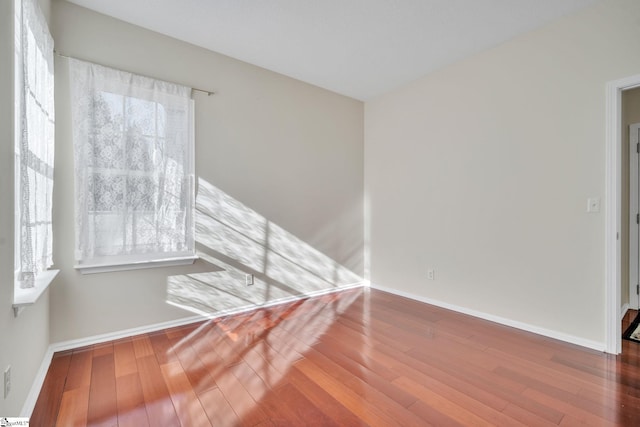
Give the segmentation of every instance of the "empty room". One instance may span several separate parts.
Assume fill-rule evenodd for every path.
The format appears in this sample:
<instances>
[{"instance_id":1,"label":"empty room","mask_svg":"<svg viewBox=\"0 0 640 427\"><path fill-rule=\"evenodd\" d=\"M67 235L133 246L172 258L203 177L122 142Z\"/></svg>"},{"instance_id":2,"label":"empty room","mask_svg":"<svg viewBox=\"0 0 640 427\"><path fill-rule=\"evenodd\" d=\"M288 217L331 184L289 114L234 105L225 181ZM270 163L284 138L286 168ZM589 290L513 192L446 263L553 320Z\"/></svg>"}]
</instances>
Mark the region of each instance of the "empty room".
<instances>
[{"instance_id":1,"label":"empty room","mask_svg":"<svg viewBox=\"0 0 640 427\"><path fill-rule=\"evenodd\" d=\"M519 426L640 426L640 2L636 0L135 0L0 0L0 328L2 387L0 426Z\"/></svg>"}]
</instances>

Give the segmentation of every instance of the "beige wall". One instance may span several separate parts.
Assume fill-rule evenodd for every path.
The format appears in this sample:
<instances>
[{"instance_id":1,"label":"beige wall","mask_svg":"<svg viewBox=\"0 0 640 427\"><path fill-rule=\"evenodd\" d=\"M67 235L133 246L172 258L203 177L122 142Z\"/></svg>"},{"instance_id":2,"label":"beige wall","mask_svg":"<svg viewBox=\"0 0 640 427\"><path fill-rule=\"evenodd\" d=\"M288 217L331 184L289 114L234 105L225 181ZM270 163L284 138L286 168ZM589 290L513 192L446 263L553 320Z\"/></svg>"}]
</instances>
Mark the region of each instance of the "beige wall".
<instances>
[{"instance_id":1,"label":"beige wall","mask_svg":"<svg viewBox=\"0 0 640 427\"><path fill-rule=\"evenodd\" d=\"M224 196L241 203L263 222L268 221L270 230L287 236L284 244L296 252L283 261L282 248L275 251L263 241L256 251L281 262L303 274L316 277L318 265L302 265L303 261L294 259L306 251L318 255L318 262L332 260L361 276L363 267L363 103L125 23L62 1L54 1L52 10L53 30L57 50L65 54L145 75L216 91L214 97L196 92L196 171L203 188L218 187ZM167 305L168 285L200 286L213 292L206 296L214 306L226 292L260 294L260 301L270 300L283 289L291 293L318 289L317 284L307 286L297 275L277 279L278 292L270 292L261 281L248 291L242 276L206 275L205 271L218 269L229 263L244 268L250 260L231 260L231 255L247 255L250 250L226 253L221 262L207 256L216 266L200 261L194 266L87 275L83 276L73 269L73 157L70 127L67 61L58 57L56 67L57 128L55 210L54 222L56 266L61 269L59 283L51 289L51 340L57 342L187 317L194 313ZM226 241L218 239L202 244L210 236L202 232L197 238L207 254L214 252L211 246ZM256 269L260 280L272 280L275 273ZM211 288L223 281L226 289ZM201 275L186 276L189 272Z\"/></svg>"},{"instance_id":2,"label":"beige wall","mask_svg":"<svg viewBox=\"0 0 640 427\"><path fill-rule=\"evenodd\" d=\"M0 416L18 416L37 373L49 344L49 295L46 291L36 304L25 309L18 317L14 317L12 306L14 280L13 273L14 267L13 204L13 170L14 148L13 123L14 118L13 45L13 0L0 0L0 194L4 195L0 208L0 381L2 381L2 373L10 364L12 368L12 389L8 398L4 399L0 390ZM40 0L46 15L49 9L49 0Z\"/></svg>"},{"instance_id":3,"label":"beige wall","mask_svg":"<svg viewBox=\"0 0 640 427\"><path fill-rule=\"evenodd\" d=\"M622 92L622 158L621 162L622 178L622 186L621 191L623 195L622 199L621 240L621 247L623 248L621 261L622 267L621 285L622 289L621 293L622 305L629 304L630 300L630 289L634 284L629 283L629 253L628 249L629 241L629 172L630 163L629 156L630 152L629 141L629 125L640 122L640 87Z\"/></svg>"},{"instance_id":4,"label":"beige wall","mask_svg":"<svg viewBox=\"0 0 640 427\"><path fill-rule=\"evenodd\" d=\"M636 53L640 36L640 3L634 0L617 0L604 2L429 75L365 105L365 193L372 283L467 309L489 314L568 336L583 343L604 346L605 327L604 308L604 213L586 214L587 197L604 198L605 166L605 84L609 81L640 73L640 57ZM435 268L435 281L427 280L427 268Z\"/></svg>"}]
</instances>

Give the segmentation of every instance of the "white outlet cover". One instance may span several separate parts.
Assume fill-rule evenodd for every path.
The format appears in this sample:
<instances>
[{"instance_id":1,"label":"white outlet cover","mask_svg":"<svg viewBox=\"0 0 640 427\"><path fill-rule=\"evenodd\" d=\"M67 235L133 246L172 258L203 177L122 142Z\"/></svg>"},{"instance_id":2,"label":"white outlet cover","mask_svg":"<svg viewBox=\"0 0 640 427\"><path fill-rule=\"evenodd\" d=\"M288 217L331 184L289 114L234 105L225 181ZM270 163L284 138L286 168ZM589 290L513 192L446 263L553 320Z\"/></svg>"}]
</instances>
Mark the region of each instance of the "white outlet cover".
<instances>
[{"instance_id":1,"label":"white outlet cover","mask_svg":"<svg viewBox=\"0 0 640 427\"><path fill-rule=\"evenodd\" d=\"M590 213L595 213L600 212L600 199L598 198L588 198L587 203L587 212Z\"/></svg>"},{"instance_id":2,"label":"white outlet cover","mask_svg":"<svg viewBox=\"0 0 640 427\"><path fill-rule=\"evenodd\" d=\"M6 399L8 396L11 390L11 366L8 366L4 372L4 398Z\"/></svg>"}]
</instances>

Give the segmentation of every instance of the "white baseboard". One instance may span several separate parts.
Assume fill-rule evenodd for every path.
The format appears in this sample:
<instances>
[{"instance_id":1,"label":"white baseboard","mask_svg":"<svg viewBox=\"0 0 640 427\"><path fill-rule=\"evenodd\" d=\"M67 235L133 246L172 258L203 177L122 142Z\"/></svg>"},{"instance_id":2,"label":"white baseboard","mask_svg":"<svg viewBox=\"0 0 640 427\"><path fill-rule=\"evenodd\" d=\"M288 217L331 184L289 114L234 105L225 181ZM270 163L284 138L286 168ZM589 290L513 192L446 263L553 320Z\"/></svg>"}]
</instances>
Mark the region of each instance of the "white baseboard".
<instances>
[{"instance_id":1,"label":"white baseboard","mask_svg":"<svg viewBox=\"0 0 640 427\"><path fill-rule=\"evenodd\" d=\"M133 328L79 339L66 341L52 344L50 347L55 352L78 348L142 334L148 333L212 319L277 305L296 301L302 299L345 290L355 288L362 287L363 283L358 283L347 285L340 287L325 289L304 294L295 295L271 301L261 304L255 304L232 309L219 311L212 314L203 313L185 318Z\"/></svg>"},{"instance_id":2,"label":"white baseboard","mask_svg":"<svg viewBox=\"0 0 640 427\"><path fill-rule=\"evenodd\" d=\"M22 417L30 418L37 401L39 395L51 362L53 354L54 353L50 345L44 356L36 376L23 405L20 415Z\"/></svg>"},{"instance_id":3,"label":"white baseboard","mask_svg":"<svg viewBox=\"0 0 640 427\"><path fill-rule=\"evenodd\" d=\"M62 351L74 349L129 337L175 327L186 325L207 319L202 316L191 316L185 318L132 328L88 337L60 342L51 344L50 347L54 353Z\"/></svg>"},{"instance_id":4,"label":"white baseboard","mask_svg":"<svg viewBox=\"0 0 640 427\"><path fill-rule=\"evenodd\" d=\"M84 338L53 343L48 347L38 372L23 406L20 416L30 418L34 409L54 353L120 339L194 323L262 308L269 307L341 291L368 286L366 282L358 282L353 284L311 292L305 294L295 295L264 303L233 309L218 312L213 315L200 315L123 330L93 336Z\"/></svg>"},{"instance_id":5,"label":"white baseboard","mask_svg":"<svg viewBox=\"0 0 640 427\"><path fill-rule=\"evenodd\" d=\"M605 351L605 343L586 339L557 331L548 329L502 317L451 304L398 290L381 286L371 283L370 288L379 290L436 306L475 317L540 335L599 351Z\"/></svg>"},{"instance_id":6,"label":"white baseboard","mask_svg":"<svg viewBox=\"0 0 640 427\"><path fill-rule=\"evenodd\" d=\"M629 303L625 303L622 307L620 313L619 321L622 322L623 319L627 312L630 308Z\"/></svg>"},{"instance_id":7,"label":"white baseboard","mask_svg":"<svg viewBox=\"0 0 640 427\"><path fill-rule=\"evenodd\" d=\"M201 316L192 316L190 317L139 327L73 340L55 343L49 345L35 379L24 403L20 417L31 417L33 410L34 409L54 353L61 351L73 349L137 335L189 324L206 319Z\"/></svg>"}]
</instances>

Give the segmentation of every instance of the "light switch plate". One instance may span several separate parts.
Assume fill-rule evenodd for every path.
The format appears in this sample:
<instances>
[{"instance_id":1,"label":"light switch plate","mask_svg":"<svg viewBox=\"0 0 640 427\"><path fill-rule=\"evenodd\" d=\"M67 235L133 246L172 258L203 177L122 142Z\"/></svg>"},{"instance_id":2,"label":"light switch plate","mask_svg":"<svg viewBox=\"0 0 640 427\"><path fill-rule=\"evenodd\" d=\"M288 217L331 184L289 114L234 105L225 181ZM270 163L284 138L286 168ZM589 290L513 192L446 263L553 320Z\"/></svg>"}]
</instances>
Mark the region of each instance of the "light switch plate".
<instances>
[{"instance_id":1,"label":"light switch plate","mask_svg":"<svg viewBox=\"0 0 640 427\"><path fill-rule=\"evenodd\" d=\"M600 199L598 198L588 198L587 203L587 212L590 213L595 213L600 212Z\"/></svg>"}]
</instances>

